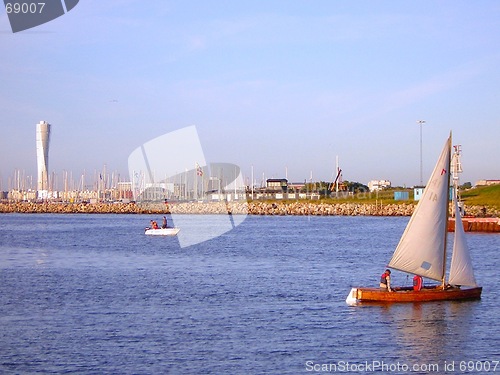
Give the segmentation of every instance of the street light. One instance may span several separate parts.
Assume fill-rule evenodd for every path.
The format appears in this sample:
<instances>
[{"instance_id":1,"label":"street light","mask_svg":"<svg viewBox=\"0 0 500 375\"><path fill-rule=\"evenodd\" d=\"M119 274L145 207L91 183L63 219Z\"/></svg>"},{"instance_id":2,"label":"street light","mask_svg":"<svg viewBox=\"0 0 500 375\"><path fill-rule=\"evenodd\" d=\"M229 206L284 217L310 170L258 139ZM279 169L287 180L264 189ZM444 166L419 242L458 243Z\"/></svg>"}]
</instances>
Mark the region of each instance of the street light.
<instances>
[{"instance_id":1,"label":"street light","mask_svg":"<svg viewBox=\"0 0 500 375\"><path fill-rule=\"evenodd\" d=\"M417 122L420 126L420 186L423 186L423 170L422 151L422 125L427 121L423 120L417 120Z\"/></svg>"}]
</instances>

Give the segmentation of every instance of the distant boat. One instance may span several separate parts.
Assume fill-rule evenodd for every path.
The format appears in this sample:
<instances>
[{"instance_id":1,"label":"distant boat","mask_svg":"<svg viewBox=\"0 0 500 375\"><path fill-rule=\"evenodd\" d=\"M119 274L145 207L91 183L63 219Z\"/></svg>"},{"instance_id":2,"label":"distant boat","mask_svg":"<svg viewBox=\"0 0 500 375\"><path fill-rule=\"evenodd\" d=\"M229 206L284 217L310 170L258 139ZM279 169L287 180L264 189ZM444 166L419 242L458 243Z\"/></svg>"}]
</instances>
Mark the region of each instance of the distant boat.
<instances>
[{"instance_id":1,"label":"distant boat","mask_svg":"<svg viewBox=\"0 0 500 375\"><path fill-rule=\"evenodd\" d=\"M182 230L176 234L181 248L191 246L214 238L234 229L244 221L248 213L248 204L245 193L246 187L240 167L230 163L207 163L201 145L196 126L189 126L159 136L144 143L132 151L128 159L129 174L134 198L139 206L143 204L148 205L150 201L165 202L165 198L171 203L190 202L194 206L211 211L211 204L221 200L226 203L226 212L222 215L199 215L195 216L178 213L176 209L170 214L172 221ZM231 214L231 209L234 203L238 204L238 215ZM149 232L147 234L158 235L162 232Z\"/></svg>"},{"instance_id":2,"label":"distant boat","mask_svg":"<svg viewBox=\"0 0 500 375\"><path fill-rule=\"evenodd\" d=\"M390 268L417 275L441 282L441 285L425 286L418 291L411 287L393 288L394 293L380 288L372 288L358 287L352 288L346 300L346 304L353 305L365 302L390 303L399 302L420 302L444 300L454 300L477 299L481 297L482 287L477 286L467 245L460 214L456 216L453 252L448 282L445 281L446 275L447 230L449 214L450 169L451 155L451 134L450 134L422 196L404 232L388 266ZM458 203L454 197L455 212L458 212ZM453 197L457 196L455 191Z\"/></svg>"},{"instance_id":3,"label":"distant boat","mask_svg":"<svg viewBox=\"0 0 500 375\"><path fill-rule=\"evenodd\" d=\"M149 227L145 228L145 235L162 236L175 236L180 230L180 228L163 228L153 229Z\"/></svg>"}]
</instances>

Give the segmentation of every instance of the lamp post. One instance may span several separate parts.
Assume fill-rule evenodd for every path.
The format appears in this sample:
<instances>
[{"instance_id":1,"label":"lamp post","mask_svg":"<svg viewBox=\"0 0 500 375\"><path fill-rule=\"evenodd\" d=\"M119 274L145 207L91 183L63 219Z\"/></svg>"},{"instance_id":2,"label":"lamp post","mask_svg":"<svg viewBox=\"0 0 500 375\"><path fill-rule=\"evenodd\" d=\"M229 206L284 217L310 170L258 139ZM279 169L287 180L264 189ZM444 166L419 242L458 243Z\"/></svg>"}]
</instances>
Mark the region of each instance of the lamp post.
<instances>
[{"instance_id":1,"label":"lamp post","mask_svg":"<svg viewBox=\"0 0 500 375\"><path fill-rule=\"evenodd\" d=\"M423 120L417 120L417 122L420 126L420 186L423 186L423 170L422 151L422 125L427 121Z\"/></svg>"}]
</instances>

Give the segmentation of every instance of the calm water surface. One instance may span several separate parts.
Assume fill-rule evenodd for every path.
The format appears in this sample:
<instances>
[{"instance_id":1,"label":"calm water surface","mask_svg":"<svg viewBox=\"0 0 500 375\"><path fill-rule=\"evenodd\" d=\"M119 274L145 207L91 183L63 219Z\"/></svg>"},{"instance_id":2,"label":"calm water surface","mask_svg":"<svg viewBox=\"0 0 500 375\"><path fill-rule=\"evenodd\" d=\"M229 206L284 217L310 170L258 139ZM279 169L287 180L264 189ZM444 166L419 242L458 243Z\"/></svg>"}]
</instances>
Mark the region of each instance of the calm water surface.
<instances>
[{"instance_id":1,"label":"calm water surface","mask_svg":"<svg viewBox=\"0 0 500 375\"><path fill-rule=\"evenodd\" d=\"M500 259L500 234L467 234L478 281L484 287L481 301L348 307L344 301L352 285L376 285L409 218L348 217L249 217L238 227L222 236L195 246L180 248L176 238L149 238L142 233L152 217L143 215L53 215L1 214L0 219L0 374L63 373L104 374L223 374L300 374L337 366L337 372L375 372L416 373L445 372L445 365L456 367L447 373L461 373L459 366L473 360L477 369L493 368L500 357L499 300L500 280L497 269ZM393 284L411 284L404 274L394 272Z\"/></svg>"}]
</instances>

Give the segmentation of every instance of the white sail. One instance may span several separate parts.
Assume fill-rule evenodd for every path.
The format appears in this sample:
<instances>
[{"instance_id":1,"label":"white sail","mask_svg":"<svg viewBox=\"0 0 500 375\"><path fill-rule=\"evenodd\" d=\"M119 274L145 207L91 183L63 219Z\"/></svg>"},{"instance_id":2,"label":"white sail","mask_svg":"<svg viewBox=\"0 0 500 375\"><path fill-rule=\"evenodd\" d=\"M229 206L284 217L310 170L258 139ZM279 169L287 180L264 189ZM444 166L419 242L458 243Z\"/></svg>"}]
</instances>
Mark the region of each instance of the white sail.
<instances>
[{"instance_id":1,"label":"white sail","mask_svg":"<svg viewBox=\"0 0 500 375\"><path fill-rule=\"evenodd\" d=\"M461 217L459 212L457 200L455 198L455 210L456 214L455 221L455 227L453 251L449 279L449 283L452 285L459 285L475 287L477 286L472 266L472 262L470 256L467 245Z\"/></svg>"},{"instance_id":2,"label":"white sail","mask_svg":"<svg viewBox=\"0 0 500 375\"><path fill-rule=\"evenodd\" d=\"M425 188L422 196L403 234L390 262L389 267L432 279L441 281L444 276L445 255L446 251L447 216L449 195L449 184L451 141L451 134L444 147L432 174Z\"/></svg>"}]
</instances>

